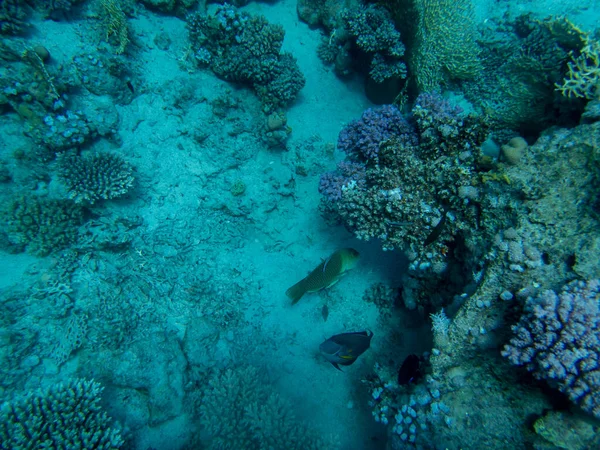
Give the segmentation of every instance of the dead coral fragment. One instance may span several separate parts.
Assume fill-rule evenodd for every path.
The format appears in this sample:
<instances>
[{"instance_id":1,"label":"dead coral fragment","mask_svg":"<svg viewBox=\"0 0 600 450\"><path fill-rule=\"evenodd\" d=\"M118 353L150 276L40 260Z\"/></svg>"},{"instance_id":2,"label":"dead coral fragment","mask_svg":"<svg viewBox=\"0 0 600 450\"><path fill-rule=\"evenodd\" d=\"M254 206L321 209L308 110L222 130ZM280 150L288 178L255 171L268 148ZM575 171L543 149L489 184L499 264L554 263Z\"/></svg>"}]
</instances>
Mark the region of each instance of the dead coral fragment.
<instances>
[{"instance_id":1,"label":"dead coral fragment","mask_svg":"<svg viewBox=\"0 0 600 450\"><path fill-rule=\"evenodd\" d=\"M122 196L132 187L134 179L133 174L133 168L119 156L110 154L98 154L88 157L80 157L71 153L64 153L57 156L58 166L58 176L67 188L69 197L79 203L87 203L92 204L99 200L111 199Z\"/></svg>"},{"instance_id":2,"label":"dead coral fragment","mask_svg":"<svg viewBox=\"0 0 600 450\"><path fill-rule=\"evenodd\" d=\"M27 47L22 54L22 60L28 64L31 65L35 72L37 77L43 81L47 86L49 96L55 100L61 98L53 82L54 78L50 76L44 63L44 58L42 57L39 49Z\"/></svg>"}]
</instances>

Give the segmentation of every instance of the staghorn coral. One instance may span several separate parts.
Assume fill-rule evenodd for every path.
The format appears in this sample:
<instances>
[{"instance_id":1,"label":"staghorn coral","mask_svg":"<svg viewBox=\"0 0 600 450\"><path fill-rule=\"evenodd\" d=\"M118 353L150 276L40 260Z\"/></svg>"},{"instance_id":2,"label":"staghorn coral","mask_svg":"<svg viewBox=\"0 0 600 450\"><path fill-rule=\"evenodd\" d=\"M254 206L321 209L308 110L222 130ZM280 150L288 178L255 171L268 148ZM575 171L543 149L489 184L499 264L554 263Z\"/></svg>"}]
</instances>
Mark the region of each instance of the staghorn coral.
<instances>
[{"instance_id":1,"label":"staghorn coral","mask_svg":"<svg viewBox=\"0 0 600 450\"><path fill-rule=\"evenodd\" d=\"M67 188L69 197L77 203L86 203L93 204L97 201L117 198L127 193L134 183L133 168L118 155L100 153L86 157L80 157L71 153L62 153L57 156L58 172L59 178Z\"/></svg>"},{"instance_id":2,"label":"staghorn coral","mask_svg":"<svg viewBox=\"0 0 600 450\"><path fill-rule=\"evenodd\" d=\"M524 366L539 379L545 379L557 384L559 390L567 394L572 401L578 404L586 411L600 418L600 282L596 280L585 282L577 281L567 284L559 294L548 289L538 297L529 297L525 303L524 313L518 324L512 327L514 336L501 353L514 364Z\"/></svg>"},{"instance_id":3,"label":"staghorn coral","mask_svg":"<svg viewBox=\"0 0 600 450\"><path fill-rule=\"evenodd\" d=\"M119 449L124 443L118 426L114 426L107 413L103 411L100 402L103 388L99 383L89 380L74 380L65 385L59 384L15 400L3 403L0 413L0 439L3 448L18 450L39 448L100 449Z\"/></svg>"}]
</instances>

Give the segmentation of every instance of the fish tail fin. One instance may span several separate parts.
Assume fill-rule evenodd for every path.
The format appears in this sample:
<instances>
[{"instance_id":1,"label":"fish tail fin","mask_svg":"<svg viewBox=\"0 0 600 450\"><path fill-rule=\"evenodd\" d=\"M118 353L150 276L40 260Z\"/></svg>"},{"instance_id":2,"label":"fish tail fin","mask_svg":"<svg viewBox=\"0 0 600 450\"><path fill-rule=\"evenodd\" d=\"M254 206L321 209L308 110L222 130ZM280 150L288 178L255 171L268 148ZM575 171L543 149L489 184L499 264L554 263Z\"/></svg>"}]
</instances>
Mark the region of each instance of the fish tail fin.
<instances>
[{"instance_id":1,"label":"fish tail fin","mask_svg":"<svg viewBox=\"0 0 600 450\"><path fill-rule=\"evenodd\" d=\"M301 281L292 286L286 291L286 295L292 300L292 305L298 302L301 298L306 292L305 282L304 284L302 279Z\"/></svg>"}]
</instances>

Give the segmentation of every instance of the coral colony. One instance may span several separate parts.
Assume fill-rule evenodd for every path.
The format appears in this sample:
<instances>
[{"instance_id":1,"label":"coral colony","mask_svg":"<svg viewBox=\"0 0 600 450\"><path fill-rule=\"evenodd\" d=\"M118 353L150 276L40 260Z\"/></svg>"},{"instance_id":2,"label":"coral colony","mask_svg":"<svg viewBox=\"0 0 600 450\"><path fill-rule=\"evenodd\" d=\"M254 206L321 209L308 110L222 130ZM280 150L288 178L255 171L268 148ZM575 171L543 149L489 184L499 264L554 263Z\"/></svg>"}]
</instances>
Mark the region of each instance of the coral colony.
<instances>
[{"instance_id":1,"label":"coral colony","mask_svg":"<svg viewBox=\"0 0 600 450\"><path fill-rule=\"evenodd\" d=\"M456 0L272 0L8 0L0 2L0 447L4 449L198 449L217 450L600 449L600 28L600 4L583 0L494 1Z\"/></svg>"}]
</instances>

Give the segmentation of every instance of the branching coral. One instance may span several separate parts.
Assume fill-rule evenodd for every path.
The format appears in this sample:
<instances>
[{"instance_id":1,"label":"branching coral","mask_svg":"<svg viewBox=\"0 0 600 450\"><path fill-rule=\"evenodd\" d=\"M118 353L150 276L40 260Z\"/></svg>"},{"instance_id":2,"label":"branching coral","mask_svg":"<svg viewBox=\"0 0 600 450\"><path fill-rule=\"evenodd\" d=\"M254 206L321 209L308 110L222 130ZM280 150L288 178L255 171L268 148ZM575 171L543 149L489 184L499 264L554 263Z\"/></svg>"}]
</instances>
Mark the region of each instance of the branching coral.
<instances>
[{"instance_id":1,"label":"branching coral","mask_svg":"<svg viewBox=\"0 0 600 450\"><path fill-rule=\"evenodd\" d=\"M270 112L293 101L306 82L293 55L280 52L285 32L282 26L269 24L263 16L251 15L245 12L239 12L232 6L226 4L218 7L214 15L206 15L198 14L190 16L188 20L188 27L194 55L200 65L209 67L220 77L227 80L248 83L254 88L263 103L266 112Z\"/></svg>"},{"instance_id":2,"label":"branching coral","mask_svg":"<svg viewBox=\"0 0 600 450\"><path fill-rule=\"evenodd\" d=\"M572 55L571 60L568 64L568 72L562 85L556 84L556 88L565 96L569 98L583 98L591 100L600 98L600 42L587 37L585 46L581 50L578 56Z\"/></svg>"},{"instance_id":3,"label":"branching coral","mask_svg":"<svg viewBox=\"0 0 600 450\"><path fill-rule=\"evenodd\" d=\"M347 9L342 15L346 31L353 39L359 50L370 57L370 66L369 75L375 82L380 83L391 77L406 78L406 66L401 59L405 53L405 48L390 16L386 9L376 6L370 6L366 8Z\"/></svg>"},{"instance_id":4,"label":"branching coral","mask_svg":"<svg viewBox=\"0 0 600 450\"><path fill-rule=\"evenodd\" d=\"M573 282L565 286L561 292L547 291L537 298L528 298L525 305L525 311L519 323L513 327L514 336L502 352L513 364L523 365L538 378L555 382L560 390L568 395L570 399L595 416L600 418L600 283L596 280L586 282Z\"/></svg>"},{"instance_id":5,"label":"branching coral","mask_svg":"<svg viewBox=\"0 0 600 450\"><path fill-rule=\"evenodd\" d=\"M66 185L69 197L79 203L86 202L92 204L99 200L111 199L122 196L132 187L134 179L132 167L119 156L111 154L97 154L90 157L79 157L70 153L63 153L57 156L59 178Z\"/></svg>"},{"instance_id":6,"label":"branching coral","mask_svg":"<svg viewBox=\"0 0 600 450\"><path fill-rule=\"evenodd\" d=\"M112 425L111 420L101 407L100 398L103 389L98 382L83 380L75 380L66 385L61 384L16 400L4 403L0 411L0 439L3 447L18 450L38 448L103 449L110 450L119 448L124 444L119 428Z\"/></svg>"},{"instance_id":7,"label":"branching coral","mask_svg":"<svg viewBox=\"0 0 600 450\"><path fill-rule=\"evenodd\" d=\"M306 425L295 418L291 404L274 392L255 367L239 367L234 370L217 371L210 378L204 390L200 410L200 422L209 439L208 449L221 450L238 449L255 450L273 448L295 450L328 450L338 448L335 439L325 439L312 432Z\"/></svg>"}]
</instances>

